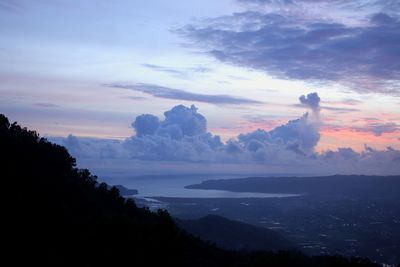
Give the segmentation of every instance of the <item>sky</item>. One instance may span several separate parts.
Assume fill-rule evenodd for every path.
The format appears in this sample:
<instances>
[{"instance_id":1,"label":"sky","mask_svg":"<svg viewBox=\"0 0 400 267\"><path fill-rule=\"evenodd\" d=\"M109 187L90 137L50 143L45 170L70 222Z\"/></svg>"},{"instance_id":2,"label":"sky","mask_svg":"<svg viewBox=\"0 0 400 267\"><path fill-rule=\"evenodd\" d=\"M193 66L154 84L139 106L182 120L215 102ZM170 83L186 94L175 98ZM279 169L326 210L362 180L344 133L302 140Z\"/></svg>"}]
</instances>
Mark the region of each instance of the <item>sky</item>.
<instances>
[{"instance_id":1,"label":"sky","mask_svg":"<svg viewBox=\"0 0 400 267\"><path fill-rule=\"evenodd\" d=\"M95 0L76 1L66 0L0 0L0 112L55 142L65 145L86 166L105 166L104 161L111 162L117 166L133 166L176 170L178 161L187 164L182 172L208 170L221 171L229 164L236 166L237 171L281 172L289 169L294 173L319 173L323 171L350 173L400 173L400 143L400 2L393 0L315 0L219 0L187 1L179 0L117 1Z\"/></svg>"}]
</instances>

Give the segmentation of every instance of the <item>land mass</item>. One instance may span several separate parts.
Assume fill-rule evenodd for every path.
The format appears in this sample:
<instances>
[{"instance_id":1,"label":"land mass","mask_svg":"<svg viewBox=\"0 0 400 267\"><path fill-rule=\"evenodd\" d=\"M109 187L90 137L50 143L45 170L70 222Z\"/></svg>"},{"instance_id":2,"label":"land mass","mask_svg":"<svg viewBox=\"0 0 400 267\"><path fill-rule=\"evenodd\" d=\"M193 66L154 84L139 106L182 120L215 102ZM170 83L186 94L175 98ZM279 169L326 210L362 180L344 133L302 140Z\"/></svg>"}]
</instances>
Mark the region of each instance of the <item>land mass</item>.
<instances>
[{"instance_id":1,"label":"land mass","mask_svg":"<svg viewBox=\"0 0 400 267\"><path fill-rule=\"evenodd\" d=\"M191 211L183 205L184 200L171 198L162 200L169 203L169 209L172 214L185 218L198 217L211 212L215 214L229 218L235 218L247 223L275 230L309 254L340 254L348 256L367 256L378 262L390 264L400 264L400 195L397 191L400 187L400 176L335 175L323 177L257 177L233 179L208 180L196 185L186 186L193 189L215 189L239 192L280 193L294 193L302 196L287 198L274 198L237 200L233 199L219 201L194 199L186 200L197 207Z\"/></svg>"},{"instance_id":2,"label":"land mass","mask_svg":"<svg viewBox=\"0 0 400 267\"><path fill-rule=\"evenodd\" d=\"M198 219L187 220L177 219L175 220L177 225L191 234L207 241L210 241L218 246L222 248L234 250L264 250L275 251L292 249L296 249L295 245L284 238L281 234L269 229L255 226L237 221L232 220L216 215L208 215Z\"/></svg>"},{"instance_id":3,"label":"land mass","mask_svg":"<svg viewBox=\"0 0 400 267\"><path fill-rule=\"evenodd\" d=\"M11 124L5 116L0 114L0 167L4 184L3 194L5 206L2 216L6 231L2 239L5 244L3 261L8 262L14 266L36 265L41 266L123 266L127 265L140 266L322 266L378 266L365 258L355 258L349 259L339 256L308 256L298 251L270 252L266 251L252 252L238 252L221 249L188 234L177 226L167 211L163 210L152 212L145 208L139 208L133 200L123 198L116 187L109 187L106 183L97 183L97 177L91 174L89 170L76 168L75 160L64 147L50 143L35 132L23 128L16 123Z\"/></svg>"},{"instance_id":4,"label":"land mass","mask_svg":"<svg viewBox=\"0 0 400 267\"><path fill-rule=\"evenodd\" d=\"M400 176L376 176L354 175L336 175L332 176L310 177L256 177L233 179L206 180L199 184L189 185L184 188L191 189L213 189L237 192L277 193L305 194L323 196L323 195L350 196L370 197L375 196L398 196L398 188L400 188Z\"/></svg>"},{"instance_id":5,"label":"land mass","mask_svg":"<svg viewBox=\"0 0 400 267\"><path fill-rule=\"evenodd\" d=\"M109 186L109 189L111 189L112 187L116 187L114 188L118 189L119 193L123 196L129 196L136 195L138 194L138 190L134 189L131 189L126 187L122 185L112 185L114 186Z\"/></svg>"}]
</instances>

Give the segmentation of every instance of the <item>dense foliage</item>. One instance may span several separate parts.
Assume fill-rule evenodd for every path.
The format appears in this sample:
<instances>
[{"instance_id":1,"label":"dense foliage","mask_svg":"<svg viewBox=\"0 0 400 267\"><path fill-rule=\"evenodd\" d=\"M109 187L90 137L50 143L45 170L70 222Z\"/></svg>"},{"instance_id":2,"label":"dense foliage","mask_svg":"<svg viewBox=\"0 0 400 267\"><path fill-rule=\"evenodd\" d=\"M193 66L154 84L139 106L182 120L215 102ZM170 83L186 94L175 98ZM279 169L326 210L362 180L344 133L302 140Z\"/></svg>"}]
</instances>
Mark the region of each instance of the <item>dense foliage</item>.
<instances>
[{"instance_id":1,"label":"dense foliage","mask_svg":"<svg viewBox=\"0 0 400 267\"><path fill-rule=\"evenodd\" d=\"M223 250L193 237L176 227L168 212L161 210L155 213L143 208L138 208L132 200L122 198L115 187L110 189L103 183L97 183L96 178L87 170L76 168L75 161L64 147L50 143L35 132L21 127L17 123L10 124L5 115L0 115L0 157L5 209L3 216L5 234L6 256L12 260L11 265L92 266L117 266L121 265L144 266L158 266L162 265L173 266L375 266L367 260L361 259L348 260L342 257L310 257L298 252L289 251L276 253L268 252L232 252Z\"/></svg>"}]
</instances>

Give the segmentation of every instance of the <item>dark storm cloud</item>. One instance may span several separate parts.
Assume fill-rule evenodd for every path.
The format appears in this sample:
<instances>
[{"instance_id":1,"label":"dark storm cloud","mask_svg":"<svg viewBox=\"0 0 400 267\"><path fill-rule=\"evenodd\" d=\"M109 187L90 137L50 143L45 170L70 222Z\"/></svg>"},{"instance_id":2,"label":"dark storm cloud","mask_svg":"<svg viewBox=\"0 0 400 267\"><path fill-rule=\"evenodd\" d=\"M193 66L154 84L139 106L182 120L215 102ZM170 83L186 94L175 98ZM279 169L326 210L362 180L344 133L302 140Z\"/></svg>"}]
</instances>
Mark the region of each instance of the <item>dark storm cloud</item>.
<instances>
[{"instance_id":1,"label":"dark storm cloud","mask_svg":"<svg viewBox=\"0 0 400 267\"><path fill-rule=\"evenodd\" d=\"M130 85L114 84L106 85L115 88L128 89L137 91L151 95L155 97L162 98L178 100L192 101L208 103L213 104L241 105L250 104L262 104L262 102L250 99L239 97L232 96L228 95L216 95L193 93L189 92L179 89L177 89L151 84L138 83L140 84Z\"/></svg>"},{"instance_id":2,"label":"dark storm cloud","mask_svg":"<svg viewBox=\"0 0 400 267\"><path fill-rule=\"evenodd\" d=\"M327 21L300 21L295 18L272 13L266 14L248 11L205 21L203 24L189 25L178 31L181 35L190 40L210 55L223 62L249 68L260 70L279 78L311 81L338 82L348 86L359 92L376 92L396 94L400 94L400 22L398 18L384 13L374 14L368 18L368 23L362 26L349 26L344 24Z\"/></svg>"}]
</instances>

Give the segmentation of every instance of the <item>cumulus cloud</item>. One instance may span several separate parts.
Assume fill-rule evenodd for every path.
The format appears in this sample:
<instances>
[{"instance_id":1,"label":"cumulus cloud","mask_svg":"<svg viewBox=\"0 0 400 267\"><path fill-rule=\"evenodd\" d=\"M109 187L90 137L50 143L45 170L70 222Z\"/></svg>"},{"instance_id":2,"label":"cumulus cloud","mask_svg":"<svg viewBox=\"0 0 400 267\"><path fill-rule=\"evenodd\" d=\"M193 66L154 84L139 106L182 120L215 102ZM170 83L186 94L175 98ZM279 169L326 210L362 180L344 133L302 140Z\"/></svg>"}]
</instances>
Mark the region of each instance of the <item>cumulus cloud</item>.
<instances>
[{"instance_id":1,"label":"cumulus cloud","mask_svg":"<svg viewBox=\"0 0 400 267\"><path fill-rule=\"evenodd\" d=\"M318 120L320 110L322 109L334 111L337 113L345 113L349 112L360 111L359 109L355 108L344 107L328 106L321 106L320 104L321 100L318 94L319 93L313 92L315 93L310 93L306 95L303 95L299 97L300 104L295 104L292 106L297 107L307 107L311 109ZM325 103L344 105L356 105L362 102L356 100L350 99L345 99L345 100L333 102L327 102Z\"/></svg>"},{"instance_id":2,"label":"cumulus cloud","mask_svg":"<svg viewBox=\"0 0 400 267\"><path fill-rule=\"evenodd\" d=\"M160 121L157 117L149 114L138 116L132 124L136 131L136 135L129 138L124 141L123 145L133 158L152 160L168 160L197 161L214 160L219 149L224 146L219 137L207 132L207 121L205 117L196 111L198 110L193 104L190 108L183 105L179 105L164 113L165 119Z\"/></svg>"},{"instance_id":3,"label":"cumulus cloud","mask_svg":"<svg viewBox=\"0 0 400 267\"><path fill-rule=\"evenodd\" d=\"M188 136L201 135L206 133L207 127L207 122L204 116L197 112L197 108L193 105L189 108L182 105L178 105L171 109L172 110L164 112L165 119L162 124L163 127L177 126L181 131L183 136Z\"/></svg>"},{"instance_id":4,"label":"cumulus cloud","mask_svg":"<svg viewBox=\"0 0 400 267\"><path fill-rule=\"evenodd\" d=\"M400 169L394 165L400 163L400 151L392 148L388 147L384 150L377 150L370 147L366 145L364 149L361 153L356 152L350 148L340 148L336 151L328 151L324 152L319 155L318 159L326 165L331 164L338 166L338 165L343 164L343 166L350 167L352 163L355 171L361 166L366 170L365 174L368 174L368 170L374 170L372 169L377 168L383 171L381 167L386 168L385 167L393 169L397 175Z\"/></svg>"},{"instance_id":5,"label":"cumulus cloud","mask_svg":"<svg viewBox=\"0 0 400 267\"><path fill-rule=\"evenodd\" d=\"M285 124L277 127L270 131L266 131L261 129L245 134L240 134L238 137L239 144L245 149L243 150L252 153L257 152L257 157L260 157L260 154L267 155L268 150L274 146L274 149L285 150L289 152L294 152L295 154L306 155L311 155L320 138L320 135L315 125L308 120L308 112L300 118L295 120L292 120Z\"/></svg>"},{"instance_id":6,"label":"cumulus cloud","mask_svg":"<svg viewBox=\"0 0 400 267\"><path fill-rule=\"evenodd\" d=\"M153 135L158 128L159 128L160 124L158 117L155 116L150 114L144 114L139 116L138 116L132 124L132 126L135 130L138 137L140 137L144 135Z\"/></svg>"},{"instance_id":7,"label":"cumulus cloud","mask_svg":"<svg viewBox=\"0 0 400 267\"><path fill-rule=\"evenodd\" d=\"M91 157L95 155L102 157L121 157L128 156L135 159L149 160L203 162L256 162L268 160L274 161L280 158L312 155L320 137L316 126L309 119L308 113L297 119L268 131L260 129L246 134L241 134L236 138L224 143L219 136L215 135L207 131L207 121L194 105L187 107L183 105L178 105L165 112L162 120L152 114L144 114L136 117L132 125L136 134L123 141L109 141L102 143L94 139L82 139L71 135L64 139L53 139L69 148L72 154L84 157Z\"/></svg>"},{"instance_id":8,"label":"cumulus cloud","mask_svg":"<svg viewBox=\"0 0 400 267\"><path fill-rule=\"evenodd\" d=\"M326 82L336 82L349 87L358 92L373 92L388 93L398 95L400 91L400 27L399 15L384 13L369 14L357 23L347 24L340 20L336 21L323 18L307 17L296 18L298 12L294 15L290 13L279 13L279 10L264 14L259 8L258 11L247 11L217 18L205 20L196 24L188 25L177 32L204 52L222 62L239 66L263 71L276 78Z\"/></svg>"},{"instance_id":9,"label":"cumulus cloud","mask_svg":"<svg viewBox=\"0 0 400 267\"><path fill-rule=\"evenodd\" d=\"M139 83L134 85L110 84L106 86L117 88L126 89L137 91L151 95L155 97L168 99L181 100L201 102L213 104L239 105L250 104L262 104L262 102L246 98L227 95L214 95L194 93L189 92L184 90L171 88L152 84Z\"/></svg>"},{"instance_id":10,"label":"cumulus cloud","mask_svg":"<svg viewBox=\"0 0 400 267\"><path fill-rule=\"evenodd\" d=\"M350 148L340 148L336 151L315 152L315 149L320 139L318 123L310 119L308 112L296 120L291 120L270 130L258 129L252 132L240 134L235 138L223 142L220 137L209 132L207 128L207 120L194 105L190 106L178 105L165 112L162 119L150 114L144 114L136 117L132 124L135 134L123 141L87 138L79 138L71 135L66 138L51 138L52 141L66 146L71 153L79 159L114 160L140 160L159 164L167 162L180 162L202 164L254 164L262 166L287 166L280 171L287 171L306 166L315 170L334 170L338 173L348 173L352 171L362 173L374 166L375 170L390 171L395 172L400 170L400 151L391 148L381 151L366 146L364 151L359 153ZM306 105L316 108L320 100L317 94L309 94L301 98ZM376 129L376 135L392 131L390 124Z\"/></svg>"},{"instance_id":11,"label":"cumulus cloud","mask_svg":"<svg viewBox=\"0 0 400 267\"><path fill-rule=\"evenodd\" d=\"M260 129L250 133L239 135L237 139L232 139L225 143L221 141L220 137L208 132L206 118L197 112L197 108L193 105L189 107L179 105L164 113L165 119L159 122L153 115L144 115L138 116L133 124L136 130L137 134L126 140L124 145L133 157L142 159L163 160L203 161L207 162L218 161L224 162L239 161L258 161L268 159L272 160L278 151L283 151L287 154L292 154L294 158L299 155L312 155L320 137L317 128L308 118L308 113L296 120L292 120L285 124L268 131ZM141 127L137 128L140 122Z\"/></svg>"},{"instance_id":12,"label":"cumulus cloud","mask_svg":"<svg viewBox=\"0 0 400 267\"><path fill-rule=\"evenodd\" d=\"M300 104L295 104L292 106L297 107L306 107L311 109L313 113L312 114L316 116L317 119L319 119L319 113L321 109L324 109L334 111L337 113L344 113L356 111L360 111L359 109L355 108L344 107L326 106L322 106L320 105L321 99L318 95L318 93L312 93L305 95L301 95L299 98ZM350 99L346 99L342 101L339 101L327 102L325 103L344 105L356 105L361 102L359 101L358 101Z\"/></svg>"},{"instance_id":13,"label":"cumulus cloud","mask_svg":"<svg viewBox=\"0 0 400 267\"><path fill-rule=\"evenodd\" d=\"M306 95L308 96L303 95L299 97L299 99L300 103L309 107L315 112L319 112L320 106L320 96L319 98L318 93L314 92L315 93L310 93Z\"/></svg>"},{"instance_id":14,"label":"cumulus cloud","mask_svg":"<svg viewBox=\"0 0 400 267\"><path fill-rule=\"evenodd\" d=\"M126 150L122 149L122 142L118 140L110 139L105 139L85 137L78 137L71 134L65 138L61 137L47 137L52 142L65 146L71 154L79 159L85 158L110 159L121 158L125 158L129 156Z\"/></svg>"}]
</instances>

